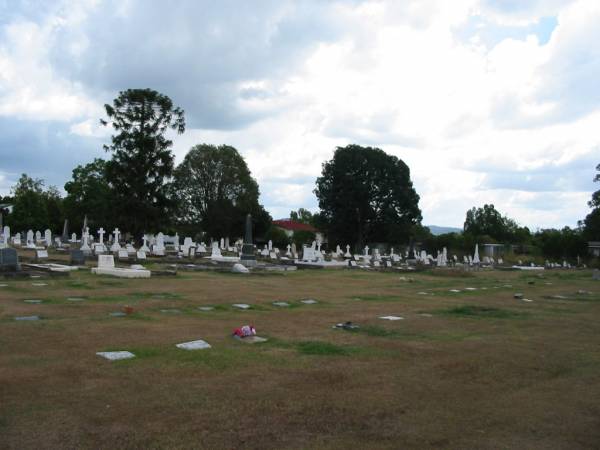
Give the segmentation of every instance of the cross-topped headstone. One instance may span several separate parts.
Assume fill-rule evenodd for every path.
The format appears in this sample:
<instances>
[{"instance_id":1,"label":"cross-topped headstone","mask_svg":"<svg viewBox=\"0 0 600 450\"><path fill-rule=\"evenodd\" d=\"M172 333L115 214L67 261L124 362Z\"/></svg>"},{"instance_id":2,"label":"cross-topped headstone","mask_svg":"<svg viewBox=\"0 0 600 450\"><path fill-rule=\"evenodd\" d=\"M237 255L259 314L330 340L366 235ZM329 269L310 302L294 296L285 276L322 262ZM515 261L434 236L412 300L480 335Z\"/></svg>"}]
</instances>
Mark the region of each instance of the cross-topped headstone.
<instances>
[{"instance_id":1,"label":"cross-topped headstone","mask_svg":"<svg viewBox=\"0 0 600 450\"><path fill-rule=\"evenodd\" d=\"M112 245L110 249L112 253L113 252L118 252L120 249L119 240L120 230L117 228L115 228L113 232L114 236L114 240Z\"/></svg>"}]
</instances>

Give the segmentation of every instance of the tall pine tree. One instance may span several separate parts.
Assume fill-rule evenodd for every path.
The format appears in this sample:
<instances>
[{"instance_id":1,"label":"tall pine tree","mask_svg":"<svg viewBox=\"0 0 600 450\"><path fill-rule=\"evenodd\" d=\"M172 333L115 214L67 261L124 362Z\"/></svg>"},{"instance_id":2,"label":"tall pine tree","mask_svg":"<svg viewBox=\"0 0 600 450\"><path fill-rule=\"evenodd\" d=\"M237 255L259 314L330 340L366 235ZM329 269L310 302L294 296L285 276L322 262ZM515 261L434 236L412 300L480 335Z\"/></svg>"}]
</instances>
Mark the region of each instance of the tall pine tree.
<instances>
[{"instance_id":1,"label":"tall pine tree","mask_svg":"<svg viewBox=\"0 0 600 450\"><path fill-rule=\"evenodd\" d=\"M172 206L166 183L172 175L174 167L174 159L171 152L172 142L164 136L170 128L181 134L185 129L184 110L174 106L170 98L151 89L130 89L120 93L111 105L105 104L107 120L101 120L101 124L112 126L116 133L111 139L111 145L105 145L105 149L113 153L112 159L108 163L106 169L106 177L114 194L114 208L117 225L124 231L131 231L137 238L141 232L155 231L169 222L169 212Z\"/></svg>"}]
</instances>

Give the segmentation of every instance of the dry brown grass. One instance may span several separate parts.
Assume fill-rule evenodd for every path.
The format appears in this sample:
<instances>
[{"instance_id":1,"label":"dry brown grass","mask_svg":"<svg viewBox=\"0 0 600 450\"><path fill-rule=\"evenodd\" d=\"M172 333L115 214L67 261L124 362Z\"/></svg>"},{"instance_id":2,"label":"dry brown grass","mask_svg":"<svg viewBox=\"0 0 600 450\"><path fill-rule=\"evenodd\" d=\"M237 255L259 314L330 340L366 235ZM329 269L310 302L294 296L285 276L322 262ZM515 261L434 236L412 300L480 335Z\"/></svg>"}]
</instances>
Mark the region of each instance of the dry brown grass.
<instances>
[{"instance_id":1,"label":"dry brown grass","mask_svg":"<svg viewBox=\"0 0 600 450\"><path fill-rule=\"evenodd\" d=\"M1 281L10 287L0 289L0 448L274 448L592 448L600 446L600 284L592 282L590 272L547 273L544 279L516 272L483 272L467 278L441 277L426 273L412 275L413 282L402 281L398 274L345 271L304 271L283 275L240 276L211 273L181 273L177 276L127 281L75 273L67 279L48 280L48 288L32 287L30 281ZM251 347L228 337L233 327L252 322L271 342ZM95 352L112 349L132 350L137 359L112 363L95 356ZM214 346L208 351L188 352L174 348L175 343L202 338ZM478 306L510 314L464 315L461 306ZM357 333L332 329L331 325L348 319L364 326ZM134 317L118 318L107 316L127 304L135 307ZM41 314L40 322L15 322L13 316ZM241 302L256 305L253 311L235 311L228 305ZM406 319L390 323L376 318L390 313ZM279 308L271 304L279 299L294 303L292 308ZM480 289L456 294L447 290L471 286ZM523 292L532 304L513 299L514 292ZM299 305L302 298L317 298L319 305ZM197 311L200 305L217 305L215 312ZM41 305L23 303L23 299L45 299ZM85 302L68 302L66 297L86 297ZM171 308L182 310L180 314L159 312ZM544 298L560 293L568 299ZM580 289L594 292L590 295L575 294Z\"/></svg>"}]
</instances>

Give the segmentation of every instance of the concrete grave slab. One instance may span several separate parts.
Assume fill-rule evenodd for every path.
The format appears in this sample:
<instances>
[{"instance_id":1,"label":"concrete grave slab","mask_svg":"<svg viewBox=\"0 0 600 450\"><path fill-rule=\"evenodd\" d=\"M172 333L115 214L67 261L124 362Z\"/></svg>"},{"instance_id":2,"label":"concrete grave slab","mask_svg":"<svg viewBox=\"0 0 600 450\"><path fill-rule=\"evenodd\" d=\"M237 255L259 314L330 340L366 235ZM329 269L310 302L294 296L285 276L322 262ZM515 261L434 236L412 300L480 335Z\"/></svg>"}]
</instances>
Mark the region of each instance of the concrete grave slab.
<instances>
[{"instance_id":1,"label":"concrete grave slab","mask_svg":"<svg viewBox=\"0 0 600 450\"><path fill-rule=\"evenodd\" d=\"M315 304L319 302L313 299L304 299L306 300L301 300L301 303L306 304Z\"/></svg>"},{"instance_id":2,"label":"concrete grave slab","mask_svg":"<svg viewBox=\"0 0 600 450\"><path fill-rule=\"evenodd\" d=\"M239 309L246 310L251 308L252 307L248 304L233 304L232 307Z\"/></svg>"},{"instance_id":3,"label":"concrete grave slab","mask_svg":"<svg viewBox=\"0 0 600 450\"><path fill-rule=\"evenodd\" d=\"M266 342L269 339L257 336L247 336L249 337L240 338L236 339L242 342L248 344L253 344Z\"/></svg>"},{"instance_id":4,"label":"concrete grave slab","mask_svg":"<svg viewBox=\"0 0 600 450\"><path fill-rule=\"evenodd\" d=\"M28 299L23 301L26 303L33 304L40 304L44 301L36 299L35 299Z\"/></svg>"},{"instance_id":5,"label":"concrete grave slab","mask_svg":"<svg viewBox=\"0 0 600 450\"><path fill-rule=\"evenodd\" d=\"M181 310L177 309L161 309L160 312L165 313L170 313L177 314L181 313Z\"/></svg>"},{"instance_id":6,"label":"concrete grave slab","mask_svg":"<svg viewBox=\"0 0 600 450\"><path fill-rule=\"evenodd\" d=\"M69 297L68 296L67 301L76 302L84 301L86 300L85 298L77 297Z\"/></svg>"},{"instance_id":7,"label":"concrete grave slab","mask_svg":"<svg viewBox=\"0 0 600 450\"><path fill-rule=\"evenodd\" d=\"M281 301L271 303L275 306L282 307L289 307L290 305L289 303Z\"/></svg>"},{"instance_id":8,"label":"concrete grave slab","mask_svg":"<svg viewBox=\"0 0 600 450\"><path fill-rule=\"evenodd\" d=\"M128 351L113 351L109 352L97 352L96 355L112 361L134 358L135 356L134 354Z\"/></svg>"},{"instance_id":9,"label":"concrete grave slab","mask_svg":"<svg viewBox=\"0 0 600 450\"><path fill-rule=\"evenodd\" d=\"M40 287L47 286L47 283L39 282L35 282L37 283L32 283L32 286Z\"/></svg>"},{"instance_id":10,"label":"concrete grave slab","mask_svg":"<svg viewBox=\"0 0 600 450\"><path fill-rule=\"evenodd\" d=\"M215 309L214 307L210 306L202 306L197 308L200 310L203 311L211 311Z\"/></svg>"},{"instance_id":11,"label":"concrete grave slab","mask_svg":"<svg viewBox=\"0 0 600 450\"><path fill-rule=\"evenodd\" d=\"M393 321L402 320L405 318L398 316L388 315L390 316L380 316L379 319L388 320Z\"/></svg>"},{"instance_id":12,"label":"concrete grave slab","mask_svg":"<svg viewBox=\"0 0 600 450\"><path fill-rule=\"evenodd\" d=\"M35 315L31 316L19 316L15 317L15 320L18 321L36 321L41 319L39 316Z\"/></svg>"},{"instance_id":13,"label":"concrete grave slab","mask_svg":"<svg viewBox=\"0 0 600 450\"><path fill-rule=\"evenodd\" d=\"M456 293L460 293L461 291L462 290L454 289L450 289L449 292Z\"/></svg>"},{"instance_id":14,"label":"concrete grave slab","mask_svg":"<svg viewBox=\"0 0 600 450\"><path fill-rule=\"evenodd\" d=\"M186 342L184 343L176 344L176 347L179 348L187 350L195 350L208 349L212 346L203 340L196 340L194 341Z\"/></svg>"}]
</instances>

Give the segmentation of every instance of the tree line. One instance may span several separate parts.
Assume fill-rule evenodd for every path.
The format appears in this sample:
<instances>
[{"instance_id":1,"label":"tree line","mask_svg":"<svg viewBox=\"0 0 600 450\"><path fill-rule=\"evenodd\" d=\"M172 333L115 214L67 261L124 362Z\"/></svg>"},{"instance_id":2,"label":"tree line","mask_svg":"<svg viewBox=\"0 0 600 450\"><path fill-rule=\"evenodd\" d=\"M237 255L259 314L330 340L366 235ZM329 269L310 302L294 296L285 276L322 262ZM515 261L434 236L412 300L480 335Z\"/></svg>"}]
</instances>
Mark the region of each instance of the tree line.
<instances>
[{"instance_id":1,"label":"tree line","mask_svg":"<svg viewBox=\"0 0 600 450\"><path fill-rule=\"evenodd\" d=\"M171 142L166 132L185 133L185 111L174 105L169 97L151 89L130 89L119 93L112 103L104 105L106 116L99 121L113 130L110 143L104 146L111 159L97 159L73 169L71 179L64 186L66 197L54 186L45 187L44 181L22 175L8 197L0 198L0 202L13 204L13 213L3 210L4 220L15 231L50 228L56 233L61 233L64 219L69 221L70 229L79 234L85 217L91 229L117 227L139 241L143 232L178 232L182 235L212 238L242 236L245 214L252 213L255 235L283 247L293 241L272 224L272 218L259 202L259 187L240 152L232 146L201 144L192 147L179 165L175 166ZM351 245L355 251L367 244L410 245L418 243L431 250L446 247L470 252L476 243L500 243L540 248L549 257L584 255L587 240L600 240L600 191L596 191L589 202L592 212L574 229L569 228L540 230L534 233L497 211L493 204L467 210L463 231L434 237L423 224L418 195L412 183L408 166L400 159L379 149L351 144L336 148L332 159L323 163L321 175L316 179L314 192L319 203L319 212L313 213L303 208L290 212L290 219L310 224L326 233L330 245ZM312 232L299 232L293 239L298 246L315 238Z\"/></svg>"}]
</instances>

